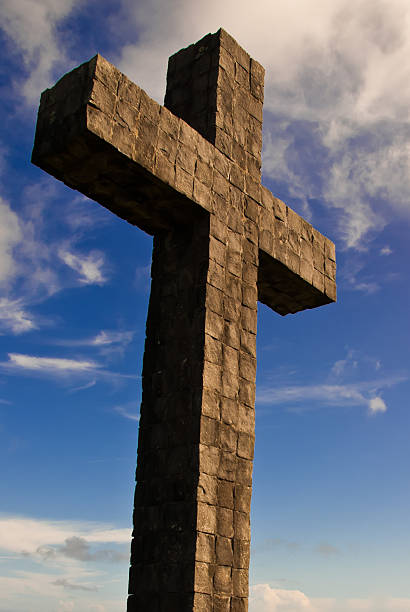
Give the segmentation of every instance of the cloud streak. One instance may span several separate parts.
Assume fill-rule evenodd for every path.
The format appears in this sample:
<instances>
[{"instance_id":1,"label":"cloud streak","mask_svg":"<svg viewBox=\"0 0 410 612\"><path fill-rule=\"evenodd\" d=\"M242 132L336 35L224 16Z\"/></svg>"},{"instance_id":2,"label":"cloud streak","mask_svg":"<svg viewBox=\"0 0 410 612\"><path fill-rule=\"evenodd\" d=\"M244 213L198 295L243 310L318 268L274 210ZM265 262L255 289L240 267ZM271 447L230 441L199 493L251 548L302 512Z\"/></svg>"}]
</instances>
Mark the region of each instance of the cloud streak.
<instances>
[{"instance_id":1,"label":"cloud streak","mask_svg":"<svg viewBox=\"0 0 410 612\"><path fill-rule=\"evenodd\" d=\"M383 399L378 395L382 389L389 388L407 380L407 377L394 377L357 383L333 384L303 385L289 386L274 388L261 386L257 392L256 401L258 405L281 405L292 404L296 406L303 404L303 410L319 405L336 406L367 406L370 413L374 414L387 411L387 407Z\"/></svg>"},{"instance_id":2,"label":"cloud streak","mask_svg":"<svg viewBox=\"0 0 410 612\"><path fill-rule=\"evenodd\" d=\"M104 284L107 280L103 273L103 268L105 265L104 255L100 252L92 252L87 255L78 255L66 250L59 250L59 256L64 263L73 270L78 273L80 283L88 285L92 284L96 284L100 285Z\"/></svg>"},{"instance_id":3,"label":"cloud streak","mask_svg":"<svg viewBox=\"0 0 410 612\"><path fill-rule=\"evenodd\" d=\"M77 378L91 375L96 378L109 380L128 379L133 379L137 378L136 376L117 372L113 372L102 368L100 364L92 360L72 359L56 357L42 357L17 353L8 353L8 361L0 362L0 369L11 374L22 374L34 376L41 376L50 377L57 379ZM95 383L93 379L92 384L83 385L82 388L87 388Z\"/></svg>"}]
</instances>

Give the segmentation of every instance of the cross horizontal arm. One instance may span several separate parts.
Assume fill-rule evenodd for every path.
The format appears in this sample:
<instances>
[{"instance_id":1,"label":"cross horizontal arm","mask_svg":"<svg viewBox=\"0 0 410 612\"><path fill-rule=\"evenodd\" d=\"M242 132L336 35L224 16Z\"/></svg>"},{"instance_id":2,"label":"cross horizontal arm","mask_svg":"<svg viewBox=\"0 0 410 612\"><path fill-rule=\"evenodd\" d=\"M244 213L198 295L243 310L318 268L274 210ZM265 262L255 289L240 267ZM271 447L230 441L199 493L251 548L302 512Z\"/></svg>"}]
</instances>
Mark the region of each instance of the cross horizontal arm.
<instances>
[{"instance_id":1,"label":"cross horizontal arm","mask_svg":"<svg viewBox=\"0 0 410 612\"><path fill-rule=\"evenodd\" d=\"M257 234L248 237L248 241L259 244L258 299L282 315L330 303L336 299L334 244L274 196L237 163L219 150L183 120L148 97L146 93L101 56L97 56L66 75L53 87L42 94L32 158L34 163L68 185L100 203L122 218L151 234L182 224L192 223L194 217L202 212L218 213L223 209L229 209L243 210L244 226L247 217L254 222Z\"/></svg>"},{"instance_id":2,"label":"cross horizontal arm","mask_svg":"<svg viewBox=\"0 0 410 612\"><path fill-rule=\"evenodd\" d=\"M122 218L152 234L159 230L175 225L175 221L186 223L199 207L211 211L211 195L229 191L229 183L224 175L227 171L227 158L190 126L167 109L148 97L146 93L101 56L97 56L66 75L53 88L43 92L39 110L35 142L32 157L34 163L68 185L100 203ZM231 181L235 182L235 176L241 174L240 169L231 168Z\"/></svg>"}]
</instances>

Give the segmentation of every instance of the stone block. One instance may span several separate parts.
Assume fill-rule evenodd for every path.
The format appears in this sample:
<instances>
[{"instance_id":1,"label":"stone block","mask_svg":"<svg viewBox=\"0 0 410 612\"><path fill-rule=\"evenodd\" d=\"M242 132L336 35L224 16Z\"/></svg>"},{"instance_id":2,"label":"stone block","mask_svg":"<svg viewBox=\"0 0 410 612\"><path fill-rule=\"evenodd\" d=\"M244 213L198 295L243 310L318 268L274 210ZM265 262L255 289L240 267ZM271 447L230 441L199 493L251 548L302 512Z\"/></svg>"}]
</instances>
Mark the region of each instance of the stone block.
<instances>
[{"instance_id":1,"label":"stone block","mask_svg":"<svg viewBox=\"0 0 410 612\"><path fill-rule=\"evenodd\" d=\"M221 450L222 450L234 453L237 451L238 437L237 433L235 432L231 425L227 425L221 422L219 431L220 435L219 443Z\"/></svg>"},{"instance_id":2,"label":"stone block","mask_svg":"<svg viewBox=\"0 0 410 612\"><path fill-rule=\"evenodd\" d=\"M249 583L249 573L247 569L233 569L232 572L233 594L238 597L248 597L249 589L248 587Z\"/></svg>"},{"instance_id":3,"label":"stone block","mask_svg":"<svg viewBox=\"0 0 410 612\"><path fill-rule=\"evenodd\" d=\"M220 340L224 339L225 325L224 318L217 313L211 310L207 309L205 320L205 332L215 339Z\"/></svg>"},{"instance_id":4,"label":"stone block","mask_svg":"<svg viewBox=\"0 0 410 612\"><path fill-rule=\"evenodd\" d=\"M255 403L255 382L240 378L239 383L239 397L240 401L243 405L248 407L252 409ZM246 431L246 429L242 429L247 421L241 421L240 427L242 431ZM242 413L240 418L244 417L244 413Z\"/></svg>"},{"instance_id":5,"label":"stone block","mask_svg":"<svg viewBox=\"0 0 410 612\"><path fill-rule=\"evenodd\" d=\"M225 344L233 348L238 349L240 348L240 333L239 326L235 322L225 321L224 330L223 340ZM229 383L229 380L226 382Z\"/></svg>"},{"instance_id":6,"label":"stone block","mask_svg":"<svg viewBox=\"0 0 410 612\"><path fill-rule=\"evenodd\" d=\"M193 609L196 612L208 612L212 609L213 601L213 597L209 594L202 593L196 592L193 597ZM149 606L145 608L141 608L141 610L150 610L151 608Z\"/></svg>"},{"instance_id":7,"label":"stone block","mask_svg":"<svg viewBox=\"0 0 410 612\"><path fill-rule=\"evenodd\" d=\"M238 375L234 375L227 371L223 370L222 377L221 392L223 396L228 398L235 399L238 397L239 385L239 379Z\"/></svg>"},{"instance_id":8,"label":"stone block","mask_svg":"<svg viewBox=\"0 0 410 612\"><path fill-rule=\"evenodd\" d=\"M232 567L233 563L233 548L232 539L227 537L217 536L216 539L216 563L219 565L224 565Z\"/></svg>"},{"instance_id":9,"label":"stone block","mask_svg":"<svg viewBox=\"0 0 410 612\"><path fill-rule=\"evenodd\" d=\"M215 547L215 536L207 533L198 532L196 546L196 560L201 562L208 563L215 563L216 556Z\"/></svg>"},{"instance_id":10,"label":"stone block","mask_svg":"<svg viewBox=\"0 0 410 612\"><path fill-rule=\"evenodd\" d=\"M232 597L231 600L231 612L248 612L248 599L243 597L242 598L236 597Z\"/></svg>"},{"instance_id":11,"label":"stone block","mask_svg":"<svg viewBox=\"0 0 410 612\"><path fill-rule=\"evenodd\" d=\"M217 489L217 494L218 506L228 508L232 510L234 507L234 484L231 482L223 480L218 480Z\"/></svg>"},{"instance_id":12,"label":"stone block","mask_svg":"<svg viewBox=\"0 0 410 612\"><path fill-rule=\"evenodd\" d=\"M233 251L231 248L228 248L226 258L226 268L229 273L240 279L242 274L242 258L241 253Z\"/></svg>"},{"instance_id":13,"label":"stone block","mask_svg":"<svg viewBox=\"0 0 410 612\"><path fill-rule=\"evenodd\" d=\"M211 446L203 445L201 444L199 448L199 468L200 472L214 476L218 475L218 467L220 459L220 452L219 448Z\"/></svg>"},{"instance_id":14,"label":"stone block","mask_svg":"<svg viewBox=\"0 0 410 612\"><path fill-rule=\"evenodd\" d=\"M254 434L243 433L241 432L238 436L237 453L239 457L247 459L252 460L254 456Z\"/></svg>"},{"instance_id":15,"label":"stone block","mask_svg":"<svg viewBox=\"0 0 410 612\"><path fill-rule=\"evenodd\" d=\"M250 460L244 459L240 457L237 457L236 466L236 473L235 478L236 482L249 486L251 486L252 482L252 461Z\"/></svg>"},{"instance_id":16,"label":"stone block","mask_svg":"<svg viewBox=\"0 0 410 612\"><path fill-rule=\"evenodd\" d=\"M249 513L240 512L238 511L234 511L234 530L236 539L250 541L250 522Z\"/></svg>"},{"instance_id":17,"label":"stone block","mask_svg":"<svg viewBox=\"0 0 410 612\"><path fill-rule=\"evenodd\" d=\"M213 612L230 612L230 603L231 599L229 595L224 596L224 595L215 594L213 598Z\"/></svg>"},{"instance_id":18,"label":"stone block","mask_svg":"<svg viewBox=\"0 0 410 612\"><path fill-rule=\"evenodd\" d=\"M196 561L195 566L194 591L197 592L211 595L213 592L213 566L207 563Z\"/></svg>"},{"instance_id":19,"label":"stone block","mask_svg":"<svg viewBox=\"0 0 410 612\"><path fill-rule=\"evenodd\" d=\"M246 569L249 567L250 555L250 541L236 538L233 540L234 560L234 568L241 568Z\"/></svg>"},{"instance_id":20,"label":"stone block","mask_svg":"<svg viewBox=\"0 0 410 612\"><path fill-rule=\"evenodd\" d=\"M240 350L247 353L256 359L256 335L253 333L246 330L241 330Z\"/></svg>"},{"instance_id":21,"label":"stone block","mask_svg":"<svg viewBox=\"0 0 410 612\"><path fill-rule=\"evenodd\" d=\"M219 465L219 469L217 473L218 477L224 480L234 482L237 469L237 460L236 453L227 451L220 450L220 454Z\"/></svg>"},{"instance_id":22,"label":"stone block","mask_svg":"<svg viewBox=\"0 0 410 612\"><path fill-rule=\"evenodd\" d=\"M201 406L202 414L209 417L214 419L219 420L221 416L221 412L220 405L221 399L217 391L213 389L203 389Z\"/></svg>"},{"instance_id":23,"label":"stone block","mask_svg":"<svg viewBox=\"0 0 410 612\"><path fill-rule=\"evenodd\" d=\"M201 532L207 533L213 535L217 532L217 511L218 513L218 523L219 521L219 508L198 501L197 512L197 530Z\"/></svg>"},{"instance_id":24,"label":"stone block","mask_svg":"<svg viewBox=\"0 0 410 612\"><path fill-rule=\"evenodd\" d=\"M239 419L239 404L237 400L231 399L226 397L222 397L220 407L221 405L221 420L225 423L230 426L236 427L238 423Z\"/></svg>"},{"instance_id":25,"label":"stone block","mask_svg":"<svg viewBox=\"0 0 410 612\"><path fill-rule=\"evenodd\" d=\"M206 333L205 338L205 348L204 356L205 360L218 365L223 365L223 354L222 350L223 346L221 342L210 335Z\"/></svg>"},{"instance_id":26,"label":"stone block","mask_svg":"<svg viewBox=\"0 0 410 612\"><path fill-rule=\"evenodd\" d=\"M238 322L239 318L240 318L241 302L230 296L225 295L224 300L224 318L232 322Z\"/></svg>"},{"instance_id":27,"label":"stone block","mask_svg":"<svg viewBox=\"0 0 410 612\"><path fill-rule=\"evenodd\" d=\"M203 371L203 381L204 387L220 391L222 383L221 376L222 378L222 370L221 366L216 364L205 361Z\"/></svg>"},{"instance_id":28,"label":"stone block","mask_svg":"<svg viewBox=\"0 0 410 612\"><path fill-rule=\"evenodd\" d=\"M256 359L247 353L241 352L239 360L239 373L241 377L251 382L255 382L256 374Z\"/></svg>"},{"instance_id":29,"label":"stone block","mask_svg":"<svg viewBox=\"0 0 410 612\"><path fill-rule=\"evenodd\" d=\"M219 447L219 439L220 435L219 428L220 423L216 420L203 415L200 420L200 443L205 445Z\"/></svg>"},{"instance_id":30,"label":"stone block","mask_svg":"<svg viewBox=\"0 0 410 612\"><path fill-rule=\"evenodd\" d=\"M244 571L242 570L232 570L231 566L222 565L218 565L215 567L214 580L214 588L217 593L231 594L233 589L232 580L232 571Z\"/></svg>"},{"instance_id":31,"label":"stone block","mask_svg":"<svg viewBox=\"0 0 410 612\"><path fill-rule=\"evenodd\" d=\"M235 510L246 513L250 513L251 497L251 486L239 484L235 484L234 499L234 506Z\"/></svg>"},{"instance_id":32,"label":"stone block","mask_svg":"<svg viewBox=\"0 0 410 612\"><path fill-rule=\"evenodd\" d=\"M207 280L209 284L220 290L224 290L225 286L225 269L223 265L221 265L214 260L210 259L209 263L208 274Z\"/></svg>"}]
</instances>

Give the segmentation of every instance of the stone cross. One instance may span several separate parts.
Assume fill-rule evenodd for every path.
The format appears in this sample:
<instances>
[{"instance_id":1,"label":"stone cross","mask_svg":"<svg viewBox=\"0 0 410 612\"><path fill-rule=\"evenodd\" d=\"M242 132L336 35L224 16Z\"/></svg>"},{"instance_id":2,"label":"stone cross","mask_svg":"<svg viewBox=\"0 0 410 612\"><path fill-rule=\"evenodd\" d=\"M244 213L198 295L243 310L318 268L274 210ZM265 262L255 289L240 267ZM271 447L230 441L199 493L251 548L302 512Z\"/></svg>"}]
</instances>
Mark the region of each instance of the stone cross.
<instances>
[{"instance_id":1,"label":"stone cross","mask_svg":"<svg viewBox=\"0 0 410 612\"><path fill-rule=\"evenodd\" d=\"M55 86L42 94L32 162L154 237L151 290L146 331L131 560L128 612L243 612L247 611L250 534L250 507L254 442L257 300L284 315L335 301L335 245L261 185L262 118L264 71L223 28L170 57L165 102L162 107L100 55L65 75Z\"/></svg>"}]
</instances>

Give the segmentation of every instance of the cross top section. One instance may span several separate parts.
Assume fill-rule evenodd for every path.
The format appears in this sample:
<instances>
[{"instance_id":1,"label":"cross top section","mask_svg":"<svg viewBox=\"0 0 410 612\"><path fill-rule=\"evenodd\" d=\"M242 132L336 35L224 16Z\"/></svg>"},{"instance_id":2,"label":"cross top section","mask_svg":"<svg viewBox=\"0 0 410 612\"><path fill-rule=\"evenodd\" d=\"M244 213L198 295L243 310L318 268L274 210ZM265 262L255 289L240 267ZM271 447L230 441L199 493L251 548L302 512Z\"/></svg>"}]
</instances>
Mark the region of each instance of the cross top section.
<instances>
[{"instance_id":1,"label":"cross top section","mask_svg":"<svg viewBox=\"0 0 410 612\"><path fill-rule=\"evenodd\" d=\"M255 191L260 182L262 138L262 115L264 84L264 68L256 61L251 58L225 30L221 29L214 35L209 34L198 42L180 51L171 57L168 64L167 87L164 105L177 116L183 119L230 159L234 161L238 168L256 181Z\"/></svg>"}]
</instances>

